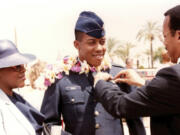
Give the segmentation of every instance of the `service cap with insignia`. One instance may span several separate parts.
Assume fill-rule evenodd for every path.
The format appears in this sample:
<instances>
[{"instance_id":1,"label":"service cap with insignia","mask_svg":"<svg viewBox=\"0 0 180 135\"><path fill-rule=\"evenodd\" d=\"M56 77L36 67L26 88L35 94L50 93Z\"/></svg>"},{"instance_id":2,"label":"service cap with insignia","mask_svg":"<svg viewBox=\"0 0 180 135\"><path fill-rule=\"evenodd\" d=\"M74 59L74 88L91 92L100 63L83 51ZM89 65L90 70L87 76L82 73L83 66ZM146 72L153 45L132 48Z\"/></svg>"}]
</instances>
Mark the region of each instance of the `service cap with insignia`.
<instances>
[{"instance_id":1,"label":"service cap with insignia","mask_svg":"<svg viewBox=\"0 0 180 135\"><path fill-rule=\"evenodd\" d=\"M95 12L88 11L84 11L82 12L81 12L78 19L76 23L75 30L77 30L85 33L90 36L97 38L101 38L101 37L105 36L105 31L103 27L104 23L101 18L94 13Z\"/></svg>"}]
</instances>

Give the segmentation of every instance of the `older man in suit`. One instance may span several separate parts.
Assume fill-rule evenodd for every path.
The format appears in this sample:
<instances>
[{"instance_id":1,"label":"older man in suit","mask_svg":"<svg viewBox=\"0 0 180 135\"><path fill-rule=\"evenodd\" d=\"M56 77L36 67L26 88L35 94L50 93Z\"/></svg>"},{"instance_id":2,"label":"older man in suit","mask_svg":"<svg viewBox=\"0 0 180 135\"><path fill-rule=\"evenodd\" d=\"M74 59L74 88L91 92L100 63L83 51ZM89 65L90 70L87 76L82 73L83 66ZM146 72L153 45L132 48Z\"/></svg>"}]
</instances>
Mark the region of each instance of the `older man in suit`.
<instances>
[{"instance_id":1,"label":"older man in suit","mask_svg":"<svg viewBox=\"0 0 180 135\"><path fill-rule=\"evenodd\" d=\"M115 83L107 82L100 79L106 79L104 80L110 79L110 75L99 73L95 78L95 94L97 97L98 101L100 101L109 113L110 112L113 116L119 117L134 118L142 116L151 116L151 135L180 135L180 104L179 106L180 100L180 66L179 62L180 58L180 4L179 6L174 7L166 12L163 27L164 43L172 62L179 64L169 67L165 68L159 71L154 78L150 81L145 83L145 81L141 78L140 78L138 74L132 70L126 70L119 73L115 78L115 82L122 82L139 86L143 86L134 91L131 93L127 94L122 91Z\"/></svg>"},{"instance_id":2,"label":"older man in suit","mask_svg":"<svg viewBox=\"0 0 180 135\"><path fill-rule=\"evenodd\" d=\"M105 31L103 27L104 24L101 18L94 13L89 11L85 11L80 14L75 27L75 38L74 45L78 52L78 57L76 58L65 57L63 65L67 65L69 66L69 71L67 71L63 72L63 79L58 80L49 87L45 93L43 103L41 108L41 112L45 114L46 118L45 122L50 126L57 125L61 125L61 114L63 117L66 131L74 135L123 135L123 130L122 126L121 119L112 117L103 107L100 103L96 101L94 97L93 84L93 78L92 74L96 69L102 70L109 73L113 75L117 74L122 68L122 67L115 65L110 66L104 57L106 51L105 42ZM130 134L133 135L145 135L144 127L140 119L137 118L132 120L127 120L129 126ZM125 84L124 85L120 85L121 89L127 92L131 91L131 87ZM70 63L74 63L69 65L68 64ZM70 74L65 74L67 72Z\"/></svg>"}]
</instances>

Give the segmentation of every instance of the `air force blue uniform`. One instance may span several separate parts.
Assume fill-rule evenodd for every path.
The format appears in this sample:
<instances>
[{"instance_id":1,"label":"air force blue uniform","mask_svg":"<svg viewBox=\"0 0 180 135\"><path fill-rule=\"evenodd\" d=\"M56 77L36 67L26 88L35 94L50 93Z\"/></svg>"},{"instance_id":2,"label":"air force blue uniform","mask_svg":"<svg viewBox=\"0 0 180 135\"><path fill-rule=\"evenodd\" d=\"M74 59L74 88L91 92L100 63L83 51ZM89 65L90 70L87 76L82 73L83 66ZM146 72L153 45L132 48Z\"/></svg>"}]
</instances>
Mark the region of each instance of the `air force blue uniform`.
<instances>
[{"instance_id":1,"label":"air force blue uniform","mask_svg":"<svg viewBox=\"0 0 180 135\"><path fill-rule=\"evenodd\" d=\"M95 100L93 85L94 80L93 79L92 73L87 74L81 74L70 71L70 75L64 75L62 79L58 80L48 88L45 94L41 109L41 112L45 114L46 118L45 122L49 125L60 125L61 121L60 119L62 114L65 125L65 130L73 135L123 135L123 129L121 119L115 118L107 112L101 104ZM103 26L103 21L95 13L91 12L85 12L87 11L81 13L76 23L75 30L83 32L90 36L98 38L104 37L105 33ZM140 119L136 119L132 120L127 120L131 135L145 135L144 127ZM122 68L117 66L113 66L108 72L113 75L117 74ZM127 92L131 91L131 87L127 85L120 85L121 89Z\"/></svg>"},{"instance_id":2,"label":"air force blue uniform","mask_svg":"<svg viewBox=\"0 0 180 135\"><path fill-rule=\"evenodd\" d=\"M41 112L45 114L46 118L45 122L51 125L60 125L61 121L60 119L62 114L65 124L65 130L69 132L73 135L123 135L123 132L121 120L115 118L106 111L105 110L102 105L95 100L94 95L92 82L93 82L91 74L88 75L84 74L79 75L79 73L70 72L70 75L65 75L61 80L57 80L53 85L48 88L45 94L41 110ZM144 127L140 119L135 119L133 120L127 120L131 133L131 135L145 135ZM116 74L120 71L119 67L112 66L112 68L109 72L112 74ZM132 87L125 85L120 86L122 90L127 91L131 90Z\"/></svg>"}]
</instances>

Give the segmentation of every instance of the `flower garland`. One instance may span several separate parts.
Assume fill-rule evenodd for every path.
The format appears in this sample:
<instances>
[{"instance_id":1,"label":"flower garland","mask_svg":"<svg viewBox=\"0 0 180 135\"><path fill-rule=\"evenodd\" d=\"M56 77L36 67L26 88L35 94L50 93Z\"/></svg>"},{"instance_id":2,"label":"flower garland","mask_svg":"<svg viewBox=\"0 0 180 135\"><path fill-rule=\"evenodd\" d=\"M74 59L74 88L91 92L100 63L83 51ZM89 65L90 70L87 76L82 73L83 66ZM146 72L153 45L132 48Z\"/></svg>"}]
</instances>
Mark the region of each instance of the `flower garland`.
<instances>
[{"instance_id":1,"label":"flower garland","mask_svg":"<svg viewBox=\"0 0 180 135\"><path fill-rule=\"evenodd\" d=\"M104 70L104 71L110 68L111 68L111 64L109 56L105 55L103 61L102 61L100 66L96 67L91 67L86 61L80 62L77 57L71 57L73 56L67 57L66 57L62 60L60 62L58 61L54 64L52 64L48 65L46 69L45 69L43 74L44 78L44 89L45 89L49 86L54 83L56 79L62 79L63 75L62 76L63 71L68 76L70 71L75 72L81 74L86 73L84 74L88 74L90 72L88 71L95 72L99 72Z\"/></svg>"}]
</instances>

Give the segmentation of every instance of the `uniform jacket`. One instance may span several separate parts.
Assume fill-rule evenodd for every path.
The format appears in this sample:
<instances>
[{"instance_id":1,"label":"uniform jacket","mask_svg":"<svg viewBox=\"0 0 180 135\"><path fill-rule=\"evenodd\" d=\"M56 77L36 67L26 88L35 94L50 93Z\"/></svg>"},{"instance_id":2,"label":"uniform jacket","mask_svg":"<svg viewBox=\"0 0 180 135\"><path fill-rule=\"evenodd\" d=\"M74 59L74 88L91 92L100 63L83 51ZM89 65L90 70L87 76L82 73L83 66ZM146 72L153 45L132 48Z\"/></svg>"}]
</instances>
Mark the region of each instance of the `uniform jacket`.
<instances>
[{"instance_id":1,"label":"uniform jacket","mask_svg":"<svg viewBox=\"0 0 180 135\"><path fill-rule=\"evenodd\" d=\"M94 97L93 84L93 77L90 72L89 75L70 72L70 75L66 75L60 80L58 80L48 88L45 94L41 109L41 112L45 114L46 118L45 122L51 125L60 125L61 123L60 119L62 114L65 124L65 130L69 132L74 135L122 135L123 133L122 124L120 119L115 118L107 112L101 104L96 101ZM130 120L129 126L131 126L130 130L134 133L131 135L144 135L145 131L142 123L139 119ZM119 67L113 66L109 72L114 75L122 69ZM131 90L129 86L125 85L120 87L126 91Z\"/></svg>"},{"instance_id":2,"label":"uniform jacket","mask_svg":"<svg viewBox=\"0 0 180 135\"><path fill-rule=\"evenodd\" d=\"M151 135L179 135L180 133L180 64L177 65L170 67L165 68L159 71L153 80L149 82L144 86L128 94L126 94L115 84L109 82L101 81L103 80L98 81L95 87L95 92L97 99L101 102L108 112L109 112L114 116L118 117L122 117L133 118L143 116L151 116Z\"/></svg>"},{"instance_id":3,"label":"uniform jacket","mask_svg":"<svg viewBox=\"0 0 180 135\"><path fill-rule=\"evenodd\" d=\"M4 92L0 89L0 135L35 135L35 131L31 124L20 111L10 100Z\"/></svg>"}]
</instances>

